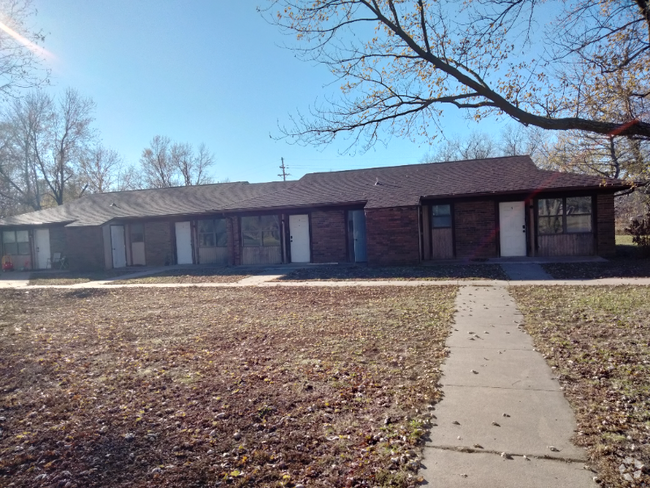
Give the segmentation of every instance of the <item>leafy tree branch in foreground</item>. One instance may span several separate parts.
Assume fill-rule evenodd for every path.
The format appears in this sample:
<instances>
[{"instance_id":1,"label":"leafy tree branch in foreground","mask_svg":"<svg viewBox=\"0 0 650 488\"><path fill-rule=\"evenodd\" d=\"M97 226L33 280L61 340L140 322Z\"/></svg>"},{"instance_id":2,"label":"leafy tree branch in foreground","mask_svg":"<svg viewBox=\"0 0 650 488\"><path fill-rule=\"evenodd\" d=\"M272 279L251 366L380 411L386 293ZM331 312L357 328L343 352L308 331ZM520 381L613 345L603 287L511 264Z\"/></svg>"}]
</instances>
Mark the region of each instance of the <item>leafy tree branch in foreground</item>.
<instances>
[{"instance_id":1,"label":"leafy tree branch in foreground","mask_svg":"<svg viewBox=\"0 0 650 488\"><path fill-rule=\"evenodd\" d=\"M490 0L465 2L410 0L273 0L271 9L276 15L270 19L285 32L296 37L296 44L291 47L301 59L326 65L341 83L342 96L313 107L310 113L294 115L291 126L283 128L284 134L298 141L313 144L329 143L340 133L352 134L353 143L364 142L367 148L379 139L381 128L389 135L408 136L428 135L432 125L438 127L444 106L455 106L478 120L490 115L506 115L523 124L553 130L576 130L599 134L640 139L650 139L650 124L647 108L650 91L650 5L648 0L585 0L540 2L535 0Z\"/></svg>"}]
</instances>

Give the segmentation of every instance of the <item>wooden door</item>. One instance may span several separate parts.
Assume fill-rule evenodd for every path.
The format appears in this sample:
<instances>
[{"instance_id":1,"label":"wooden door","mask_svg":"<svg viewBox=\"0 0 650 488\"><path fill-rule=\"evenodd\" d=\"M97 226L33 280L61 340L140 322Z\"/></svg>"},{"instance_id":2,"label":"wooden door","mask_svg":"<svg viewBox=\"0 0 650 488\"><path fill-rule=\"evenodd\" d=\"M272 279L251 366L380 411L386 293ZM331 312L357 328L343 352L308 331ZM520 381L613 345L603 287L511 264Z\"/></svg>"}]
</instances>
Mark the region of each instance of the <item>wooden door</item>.
<instances>
[{"instance_id":1,"label":"wooden door","mask_svg":"<svg viewBox=\"0 0 650 488\"><path fill-rule=\"evenodd\" d=\"M526 241L525 202L499 202L500 243L501 257L507 257L526 256Z\"/></svg>"},{"instance_id":2,"label":"wooden door","mask_svg":"<svg viewBox=\"0 0 650 488\"><path fill-rule=\"evenodd\" d=\"M36 252L34 269L46 269L50 263L51 255L49 229L36 229L34 234L35 238L35 254Z\"/></svg>"},{"instance_id":3,"label":"wooden door","mask_svg":"<svg viewBox=\"0 0 650 488\"><path fill-rule=\"evenodd\" d=\"M126 267L127 263L126 256L125 230L123 225L111 225L110 227L113 268L119 268Z\"/></svg>"},{"instance_id":4,"label":"wooden door","mask_svg":"<svg viewBox=\"0 0 650 488\"><path fill-rule=\"evenodd\" d=\"M289 222L290 238L291 260L292 263L310 263L310 244L309 221L309 217L306 213L305 215L289 215Z\"/></svg>"},{"instance_id":5,"label":"wooden door","mask_svg":"<svg viewBox=\"0 0 650 488\"><path fill-rule=\"evenodd\" d=\"M176 240L177 264L193 264L191 230L190 221L186 222L176 222L175 225Z\"/></svg>"},{"instance_id":6,"label":"wooden door","mask_svg":"<svg viewBox=\"0 0 650 488\"><path fill-rule=\"evenodd\" d=\"M366 231L365 210L354 210L350 212L351 216L354 262L367 262L367 252Z\"/></svg>"}]
</instances>

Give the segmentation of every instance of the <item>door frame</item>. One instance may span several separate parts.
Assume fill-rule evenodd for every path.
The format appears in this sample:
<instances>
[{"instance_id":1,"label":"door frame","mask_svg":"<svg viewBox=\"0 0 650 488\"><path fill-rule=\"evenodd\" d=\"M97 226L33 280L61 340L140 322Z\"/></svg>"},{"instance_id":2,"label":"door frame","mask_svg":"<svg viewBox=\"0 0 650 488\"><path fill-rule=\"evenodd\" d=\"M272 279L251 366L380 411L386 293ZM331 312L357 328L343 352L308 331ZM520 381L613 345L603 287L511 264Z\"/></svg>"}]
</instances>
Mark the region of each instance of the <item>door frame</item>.
<instances>
[{"instance_id":1,"label":"door frame","mask_svg":"<svg viewBox=\"0 0 650 488\"><path fill-rule=\"evenodd\" d=\"M32 264L32 269L47 269L49 263L51 267L51 246L50 233L48 228L35 228L33 236L34 236L35 254L35 258ZM41 254L40 249L42 246L41 240L39 237L39 233L47 232L47 253L44 257L43 263L41 263Z\"/></svg>"},{"instance_id":2,"label":"door frame","mask_svg":"<svg viewBox=\"0 0 650 488\"><path fill-rule=\"evenodd\" d=\"M351 262L360 263L364 263L368 261L367 256L367 235L365 213L365 209L355 209L346 211L347 213L348 248ZM357 219L357 223L364 222L362 227L355 225L355 215L360 216L360 219ZM362 253L358 252L362 250Z\"/></svg>"},{"instance_id":3,"label":"door frame","mask_svg":"<svg viewBox=\"0 0 650 488\"><path fill-rule=\"evenodd\" d=\"M291 214L288 216L289 220L289 236L290 258L291 263L311 263L311 235L310 214ZM306 233L303 235L306 236L306 246L303 242L300 247L303 253L306 251L307 260L296 261L295 255L300 253L294 253L293 225L292 221L299 217L304 219L306 226ZM297 223L295 227L299 227ZM296 250L298 250L298 246L296 246Z\"/></svg>"},{"instance_id":4,"label":"door frame","mask_svg":"<svg viewBox=\"0 0 650 488\"><path fill-rule=\"evenodd\" d=\"M513 200L509 201L501 201L497 202L498 227L499 231L499 257L524 257L528 256L528 247L530 227L526 210L526 200ZM523 228L521 234L523 234L520 244L523 248L523 254L503 255L503 243L504 233L502 232L504 220L502 217L502 205L511 205L513 204L519 204L521 207L521 216L523 216ZM518 235L513 232L512 235Z\"/></svg>"},{"instance_id":5,"label":"door frame","mask_svg":"<svg viewBox=\"0 0 650 488\"><path fill-rule=\"evenodd\" d=\"M192 233L192 228L191 221L181 221L177 222L174 222L175 239L176 255L176 264L194 264L193 240ZM189 237L189 252L188 256L184 255L182 257L189 257L189 262L181 262L181 256L179 250L180 248L179 243L179 235L181 234L179 231L179 224L186 224L188 228L186 236ZM187 244L187 237L184 241L180 241L182 245L183 244Z\"/></svg>"},{"instance_id":6,"label":"door frame","mask_svg":"<svg viewBox=\"0 0 650 488\"><path fill-rule=\"evenodd\" d=\"M111 224L110 227L111 249L112 265L113 268L122 268L128 266L127 258L126 245L126 233L125 226L121 224ZM117 245L120 248L124 257L124 264L118 266L116 262L116 253L118 249ZM116 229L121 228L121 242L114 242L117 240L113 231L114 227Z\"/></svg>"}]
</instances>

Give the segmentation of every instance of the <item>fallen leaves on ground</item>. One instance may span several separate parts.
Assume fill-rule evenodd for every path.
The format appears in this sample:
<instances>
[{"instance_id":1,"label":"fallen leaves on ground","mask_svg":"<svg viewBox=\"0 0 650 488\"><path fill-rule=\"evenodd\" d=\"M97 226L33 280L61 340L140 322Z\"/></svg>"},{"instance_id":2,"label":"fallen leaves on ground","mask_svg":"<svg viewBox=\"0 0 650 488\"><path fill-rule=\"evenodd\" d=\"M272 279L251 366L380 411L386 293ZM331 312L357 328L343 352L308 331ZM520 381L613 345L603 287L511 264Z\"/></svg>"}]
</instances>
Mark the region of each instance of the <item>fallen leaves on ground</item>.
<instances>
[{"instance_id":1,"label":"fallen leaves on ground","mask_svg":"<svg viewBox=\"0 0 650 488\"><path fill-rule=\"evenodd\" d=\"M252 275L259 274L263 269L248 269L240 267L224 267L199 266L192 268L188 268L168 270L148 276L138 278L118 280L111 283L116 285L127 284L146 284L169 283L187 284L214 283L235 283Z\"/></svg>"},{"instance_id":2,"label":"fallen leaves on ground","mask_svg":"<svg viewBox=\"0 0 650 488\"><path fill-rule=\"evenodd\" d=\"M577 279L623 278L646 277L650 277L650 259L632 259L618 258L603 262L550 263L542 264L543 267L553 278L566 280Z\"/></svg>"},{"instance_id":3,"label":"fallen leaves on ground","mask_svg":"<svg viewBox=\"0 0 650 488\"><path fill-rule=\"evenodd\" d=\"M574 438L577 444L586 447L590 458L605 486L613 487L646 486L650 481L650 289L646 287L515 287L511 291L525 317L525 328L533 336L535 345L544 355L557 374L577 417L578 431Z\"/></svg>"},{"instance_id":4,"label":"fallen leaves on ground","mask_svg":"<svg viewBox=\"0 0 650 488\"><path fill-rule=\"evenodd\" d=\"M455 287L417 288L358 288L350 289L204 289L200 288L75 290L48 289L0 290L0 485L85 487L160 486L378 486L415 487L423 436L431 415L428 408L440 399L439 366L446 354L444 346L453 316Z\"/></svg>"},{"instance_id":5,"label":"fallen leaves on ground","mask_svg":"<svg viewBox=\"0 0 650 488\"><path fill-rule=\"evenodd\" d=\"M287 281L332 280L454 280L458 279L475 280L483 279L494 280L507 280L507 276L499 265L493 264L435 264L423 266L395 266L385 267L363 266L316 266L298 269L287 274L278 280Z\"/></svg>"},{"instance_id":6,"label":"fallen leaves on ground","mask_svg":"<svg viewBox=\"0 0 650 488\"><path fill-rule=\"evenodd\" d=\"M33 286L70 285L95 281L106 280L134 272L133 268L121 268L112 270L89 272L63 271L53 270L32 272L30 276L29 285Z\"/></svg>"}]
</instances>

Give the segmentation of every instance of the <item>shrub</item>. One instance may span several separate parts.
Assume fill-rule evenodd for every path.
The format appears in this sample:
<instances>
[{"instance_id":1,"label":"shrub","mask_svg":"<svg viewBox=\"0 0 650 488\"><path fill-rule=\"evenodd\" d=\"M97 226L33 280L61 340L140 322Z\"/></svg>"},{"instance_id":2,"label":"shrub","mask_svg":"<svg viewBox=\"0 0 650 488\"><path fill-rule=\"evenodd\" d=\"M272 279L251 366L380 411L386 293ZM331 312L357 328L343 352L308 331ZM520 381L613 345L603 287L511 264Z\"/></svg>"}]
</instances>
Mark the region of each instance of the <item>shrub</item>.
<instances>
[{"instance_id":1,"label":"shrub","mask_svg":"<svg viewBox=\"0 0 650 488\"><path fill-rule=\"evenodd\" d=\"M640 216L631 220L629 227L625 229L626 233L631 234L633 243L641 247L645 255L650 255L650 208L645 216Z\"/></svg>"}]
</instances>

